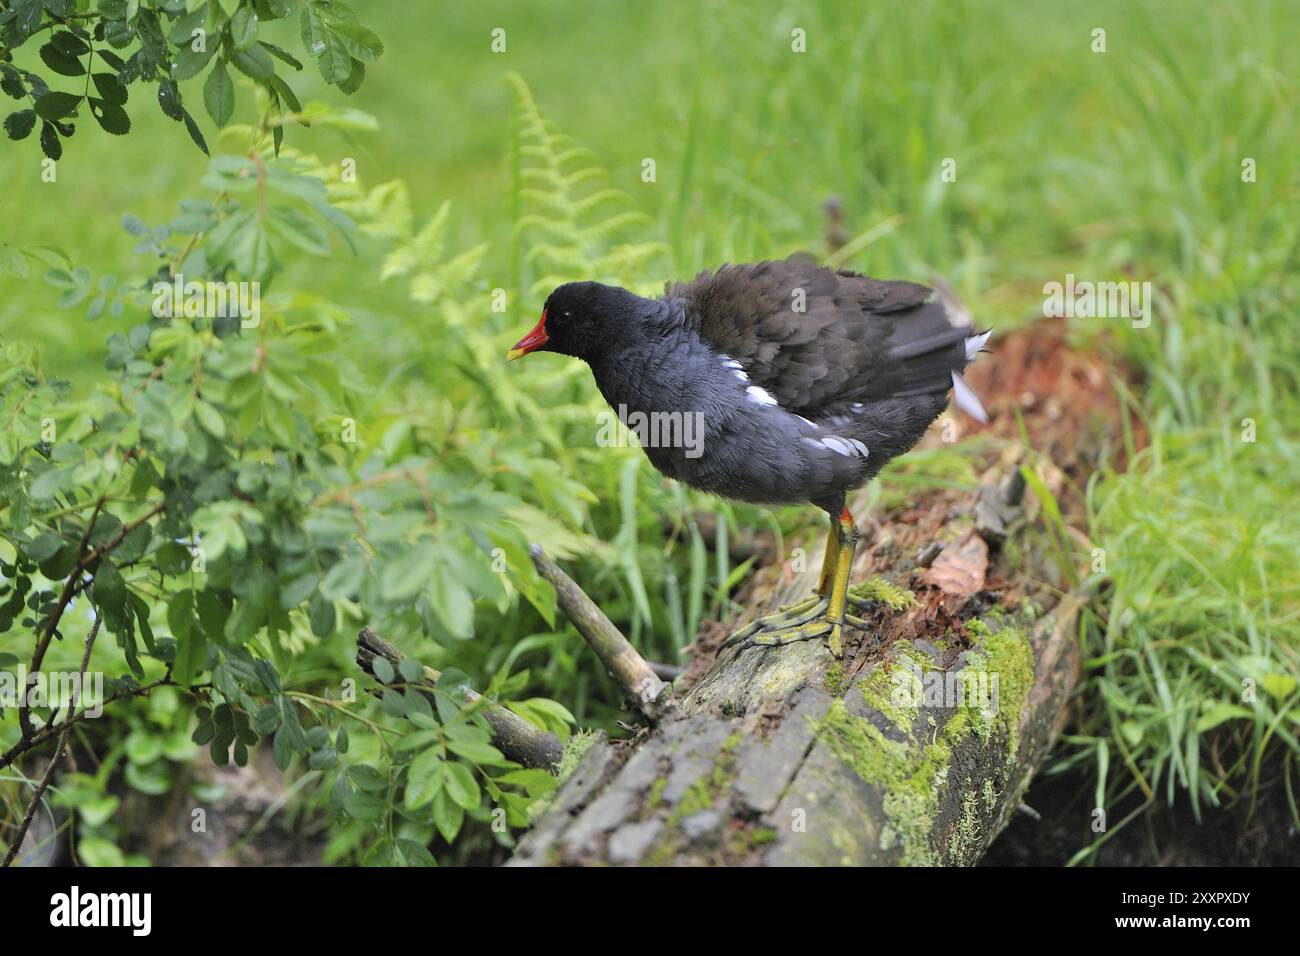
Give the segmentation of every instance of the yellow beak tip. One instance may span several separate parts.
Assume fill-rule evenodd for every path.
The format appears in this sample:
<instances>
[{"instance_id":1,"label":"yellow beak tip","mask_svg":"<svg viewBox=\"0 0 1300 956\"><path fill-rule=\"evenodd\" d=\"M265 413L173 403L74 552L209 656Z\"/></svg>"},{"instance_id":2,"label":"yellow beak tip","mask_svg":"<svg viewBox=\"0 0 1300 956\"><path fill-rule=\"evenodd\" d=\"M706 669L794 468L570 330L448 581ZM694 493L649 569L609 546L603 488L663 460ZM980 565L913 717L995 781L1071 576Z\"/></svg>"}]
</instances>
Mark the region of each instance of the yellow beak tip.
<instances>
[{"instance_id":1,"label":"yellow beak tip","mask_svg":"<svg viewBox=\"0 0 1300 956\"><path fill-rule=\"evenodd\" d=\"M521 357L526 354L525 350L516 348L508 351L506 357L507 361L512 361Z\"/></svg>"}]
</instances>

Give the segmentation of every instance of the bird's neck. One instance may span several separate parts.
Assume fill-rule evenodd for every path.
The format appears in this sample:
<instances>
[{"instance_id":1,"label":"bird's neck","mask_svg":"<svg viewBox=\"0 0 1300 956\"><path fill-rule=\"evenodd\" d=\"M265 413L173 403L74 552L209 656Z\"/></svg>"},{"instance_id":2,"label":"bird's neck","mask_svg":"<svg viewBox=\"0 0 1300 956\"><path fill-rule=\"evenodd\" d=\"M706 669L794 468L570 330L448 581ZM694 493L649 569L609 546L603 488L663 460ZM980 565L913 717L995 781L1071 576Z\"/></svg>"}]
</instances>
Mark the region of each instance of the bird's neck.
<instances>
[{"instance_id":1,"label":"bird's neck","mask_svg":"<svg viewBox=\"0 0 1300 956\"><path fill-rule=\"evenodd\" d=\"M647 413L685 409L702 410L710 408L716 403L719 381L731 373L715 361L715 357L685 323L685 314L681 301L657 300L646 304L654 307L654 311L647 310L637 334L611 340L598 358L588 361L601 393L612 408Z\"/></svg>"}]
</instances>

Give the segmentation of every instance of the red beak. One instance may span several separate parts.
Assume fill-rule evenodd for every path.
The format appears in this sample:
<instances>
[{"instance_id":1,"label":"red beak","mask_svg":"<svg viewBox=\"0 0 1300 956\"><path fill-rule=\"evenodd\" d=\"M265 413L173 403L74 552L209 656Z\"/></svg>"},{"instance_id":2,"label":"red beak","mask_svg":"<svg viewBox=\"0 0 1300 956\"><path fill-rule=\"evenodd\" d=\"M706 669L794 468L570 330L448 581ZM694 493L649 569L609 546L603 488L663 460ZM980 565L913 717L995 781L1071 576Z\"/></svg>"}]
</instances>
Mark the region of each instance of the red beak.
<instances>
[{"instance_id":1,"label":"red beak","mask_svg":"<svg viewBox=\"0 0 1300 956\"><path fill-rule=\"evenodd\" d=\"M514 346L507 354L507 360L514 360L545 345L548 341L548 336L545 328L547 316L545 308L537 325Z\"/></svg>"}]
</instances>

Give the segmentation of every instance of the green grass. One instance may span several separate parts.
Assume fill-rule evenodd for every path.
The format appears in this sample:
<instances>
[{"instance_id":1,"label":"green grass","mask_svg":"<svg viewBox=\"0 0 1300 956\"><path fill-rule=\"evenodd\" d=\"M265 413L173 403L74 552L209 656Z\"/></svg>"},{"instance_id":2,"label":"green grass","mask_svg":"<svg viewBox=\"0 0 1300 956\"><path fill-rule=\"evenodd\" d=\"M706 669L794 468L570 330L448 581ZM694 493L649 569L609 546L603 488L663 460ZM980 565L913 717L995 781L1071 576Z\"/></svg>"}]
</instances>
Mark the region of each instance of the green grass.
<instances>
[{"instance_id":1,"label":"green grass","mask_svg":"<svg viewBox=\"0 0 1300 956\"><path fill-rule=\"evenodd\" d=\"M513 172L510 71L526 80L544 116L585 148L646 218L629 239L667 244L636 278L648 286L722 261L777 256L801 247L824 253L822 201L839 196L851 242L845 264L882 276L944 275L983 322L1005 330L1042 309L1042 283L1066 276L1152 280L1161 298L1155 322L1141 330L1122 320L1079 321L1073 331L1085 345L1099 336L1142 377L1132 396L1151 439L1125 473L1098 472L1089 484L1090 534L1107 557L1088 629L1081 723L1058 751L1062 766L1084 766L1106 799L1193 800L1201 810L1253 794L1261 777L1293 772L1300 731L1300 525L1295 512L1300 411L1296 331L1300 143L1288 118L1300 91L1300 63L1292 52L1297 3L1104 2L1087 6L996 3L604 3L595 17L574 5L458 4L418 13L391 1L366 3L366 18L388 47L352 104L378 116L381 134L348 138L327 130L295 131L290 141L331 161L353 156L367 185L405 178L420 222L444 199L453 200L451 252L486 241L482 286L526 287L546 273L526 262L514 229L521 201ZM42 184L32 144L8 145L0 156L0 240L56 244L95 270L128 271L132 258L118 220L128 210L153 223L168 218L207 166L180 129L153 110L135 110L136 133L119 141L88 128L71 141L56 184ZM669 656L687 635L685 623L649 628L644 604L669 605L674 622L696 620L734 568L703 566L702 545L679 518L700 503L667 486L632 452L585 455L573 450L562 464L595 494L587 530L616 547L619 560L587 584L652 655ZM379 284L367 262L342 259L337 269L300 261L284 279L350 306L376 382L400 360L409 374L444 375L440 341L397 283ZM108 320L88 330L78 315L57 310L51 288L0 277L0 337L42 341L50 370L78 379L99 373ZM551 693L588 718L602 686L565 640L541 632L510 635ZM533 289L502 316L466 304L503 343L532 324L545 291ZM578 373L536 369L531 375L566 377L575 395L590 387ZM668 548L660 514L677 515L680 535ZM489 52L490 30L507 29L508 53ZM302 97L335 98L308 74ZM790 52L794 27L807 31L808 53ZM1107 30L1107 52L1091 53L1093 28ZM1256 161L1258 182L1241 182L1242 158ZM956 159L957 182L941 182L940 162ZM737 509L738 523L767 521L756 509ZM655 159L656 182L641 181L642 159ZM1255 421L1256 441L1241 440L1245 418ZM1254 703L1242 701L1242 680L1254 680ZM907 494L906 474L885 494Z\"/></svg>"}]
</instances>

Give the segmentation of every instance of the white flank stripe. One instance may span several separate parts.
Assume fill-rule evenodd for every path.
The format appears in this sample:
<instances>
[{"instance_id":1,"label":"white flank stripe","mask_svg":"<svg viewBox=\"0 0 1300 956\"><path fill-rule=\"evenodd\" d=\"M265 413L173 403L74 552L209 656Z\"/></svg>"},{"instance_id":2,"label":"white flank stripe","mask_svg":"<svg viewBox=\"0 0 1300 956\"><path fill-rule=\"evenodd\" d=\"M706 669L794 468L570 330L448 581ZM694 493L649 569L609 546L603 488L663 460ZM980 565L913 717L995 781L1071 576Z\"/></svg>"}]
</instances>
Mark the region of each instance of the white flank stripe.
<instances>
[{"instance_id":1,"label":"white flank stripe","mask_svg":"<svg viewBox=\"0 0 1300 956\"><path fill-rule=\"evenodd\" d=\"M746 391L751 400L760 405L769 406L777 405L777 401L772 395L762 388L758 386L751 385L747 387Z\"/></svg>"}]
</instances>

